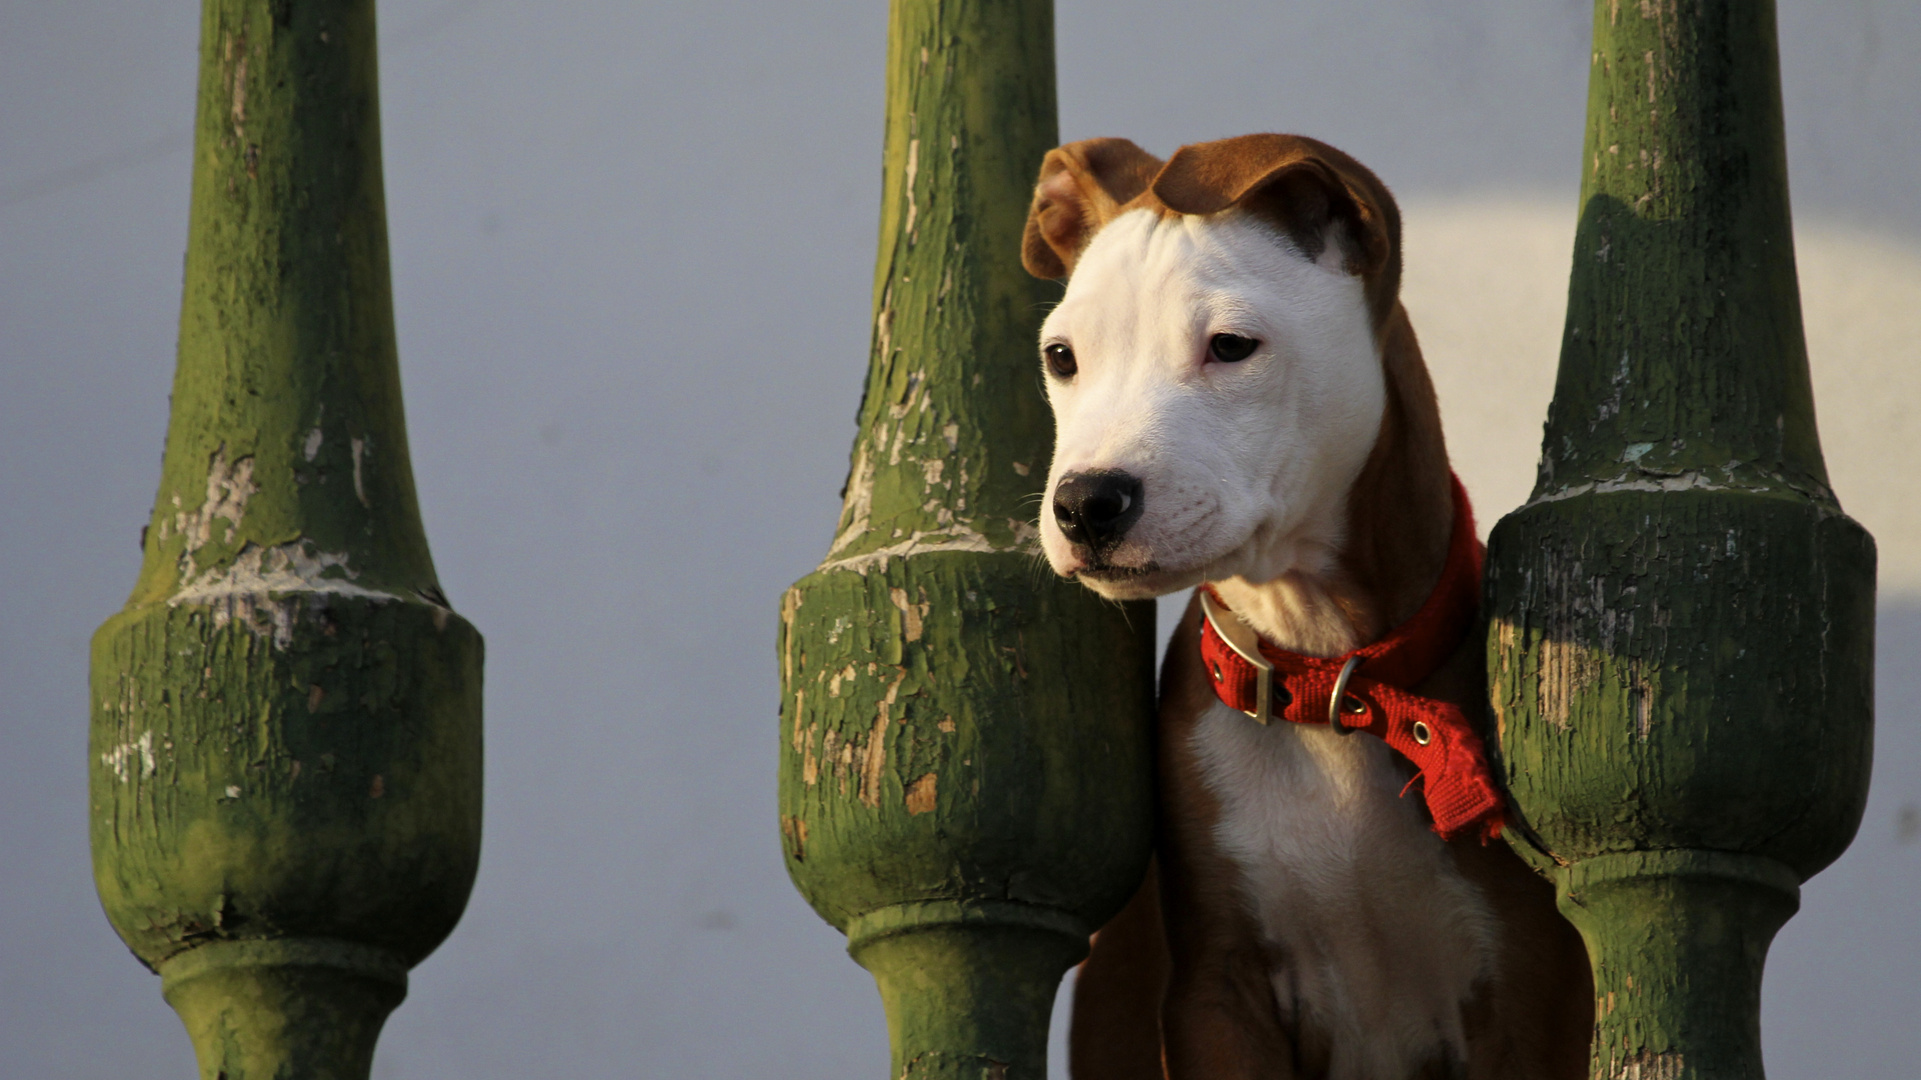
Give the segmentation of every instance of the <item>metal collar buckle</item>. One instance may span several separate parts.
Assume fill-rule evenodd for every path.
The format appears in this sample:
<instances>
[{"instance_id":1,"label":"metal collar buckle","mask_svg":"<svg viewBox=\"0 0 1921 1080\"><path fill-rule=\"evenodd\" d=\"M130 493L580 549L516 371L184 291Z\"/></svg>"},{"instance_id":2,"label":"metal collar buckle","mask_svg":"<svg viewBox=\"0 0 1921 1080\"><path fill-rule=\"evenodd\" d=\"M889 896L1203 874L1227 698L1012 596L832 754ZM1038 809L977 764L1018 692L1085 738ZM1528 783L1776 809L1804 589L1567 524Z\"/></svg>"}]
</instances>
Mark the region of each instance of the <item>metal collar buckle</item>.
<instances>
[{"instance_id":1,"label":"metal collar buckle","mask_svg":"<svg viewBox=\"0 0 1921 1080\"><path fill-rule=\"evenodd\" d=\"M1273 665L1260 653L1258 639L1240 618L1217 604L1209 590L1203 587L1199 592L1203 615L1219 637L1239 656L1258 670L1255 708L1244 713L1259 723L1266 726L1272 718L1272 681ZM1214 675L1217 681L1222 677L1218 672Z\"/></svg>"},{"instance_id":2,"label":"metal collar buckle","mask_svg":"<svg viewBox=\"0 0 1921 1080\"><path fill-rule=\"evenodd\" d=\"M1341 713L1360 714L1366 712L1366 705L1357 700L1351 705L1346 704L1346 691L1351 676L1364 659L1360 654L1349 657L1338 675L1328 702L1328 724L1337 734L1348 735L1359 729L1348 727L1341 722Z\"/></svg>"}]
</instances>

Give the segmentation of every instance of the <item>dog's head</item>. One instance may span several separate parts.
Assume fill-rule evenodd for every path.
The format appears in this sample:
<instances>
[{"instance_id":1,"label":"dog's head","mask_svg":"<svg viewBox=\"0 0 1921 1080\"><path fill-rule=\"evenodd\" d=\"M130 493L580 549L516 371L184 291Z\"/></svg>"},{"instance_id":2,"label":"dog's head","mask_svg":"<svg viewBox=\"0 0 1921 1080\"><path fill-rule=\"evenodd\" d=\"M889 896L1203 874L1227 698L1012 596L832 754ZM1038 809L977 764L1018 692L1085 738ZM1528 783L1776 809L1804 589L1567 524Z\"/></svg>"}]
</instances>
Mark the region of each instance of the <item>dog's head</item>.
<instances>
[{"instance_id":1,"label":"dog's head","mask_svg":"<svg viewBox=\"0 0 1921 1080\"><path fill-rule=\"evenodd\" d=\"M1023 264L1038 277L1070 277L1064 297L1045 322L1039 344L1058 435L1040 519L1044 551L1054 569L1114 598L1146 597L1233 575L1264 582L1296 569L1324 568L1340 545L1348 492L1381 430L1386 392L1380 341L1397 305L1400 221L1391 197L1372 173L1334 148L1300 136L1254 135L1183 147L1164 164L1126 140L1092 139L1055 149L1044 159L1024 238Z\"/></svg>"}]
</instances>

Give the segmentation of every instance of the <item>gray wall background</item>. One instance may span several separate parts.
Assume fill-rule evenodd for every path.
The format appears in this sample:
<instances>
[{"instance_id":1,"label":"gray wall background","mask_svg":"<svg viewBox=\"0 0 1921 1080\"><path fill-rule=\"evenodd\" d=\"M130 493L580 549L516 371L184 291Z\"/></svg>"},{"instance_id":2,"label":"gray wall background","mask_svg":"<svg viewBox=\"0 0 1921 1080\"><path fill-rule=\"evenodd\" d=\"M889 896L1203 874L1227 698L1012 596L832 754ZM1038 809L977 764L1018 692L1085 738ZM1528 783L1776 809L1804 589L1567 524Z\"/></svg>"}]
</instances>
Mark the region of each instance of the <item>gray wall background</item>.
<instances>
[{"instance_id":1,"label":"gray wall background","mask_svg":"<svg viewBox=\"0 0 1921 1080\"><path fill-rule=\"evenodd\" d=\"M775 597L821 556L830 537L865 366L878 194L885 8L878 0L805 4L393 0L381 6L386 171L400 340L418 487L446 592L488 637L488 809L484 866L465 922L420 969L380 1048L378 1078L878 1076L887 1068L883 1021L871 982L784 880L774 829ZM86 639L131 587L165 427L185 231L198 12L190 0L68 0L0 9L0 643L0 1077L191 1077L192 1051L177 1021L100 916L87 863L84 796ZM1152 150L1259 129L1312 132L1368 161L1415 211L1479 206L1481 260L1510 264L1503 206L1575 210L1590 12L1580 0L1059 2L1062 137L1126 134ZM1921 1049L1921 932L1913 913L1921 888L1921 576L1915 538L1885 529L1875 798L1853 851L1808 887L1771 960L1765 1010L1768 1063L1776 1078L1910 1076ZM1850 319L1909 318L1920 308L1921 7L1904 0L1782 0L1783 62L1797 221L1873 245L1889 260ZM1913 352L1896 346L1814 357L1891 400L1849 445L1857 496L1889 522L1914 490ZM1550 329L1546 348L1504 361L1551 373L1560 313L1550 300L1529 310ZM1497 419L1524 448L1538 438L1541 401ZM1531 472L1532 451L1477 465ZM1420 273L1445 278L1449 251L1437 245ZM1859 419L1823 401L1829 432ZM1485 521L1509 508L1481 493ZM1565 255L1538 273L1565 281Z\"/></svg>"}]
</instances>

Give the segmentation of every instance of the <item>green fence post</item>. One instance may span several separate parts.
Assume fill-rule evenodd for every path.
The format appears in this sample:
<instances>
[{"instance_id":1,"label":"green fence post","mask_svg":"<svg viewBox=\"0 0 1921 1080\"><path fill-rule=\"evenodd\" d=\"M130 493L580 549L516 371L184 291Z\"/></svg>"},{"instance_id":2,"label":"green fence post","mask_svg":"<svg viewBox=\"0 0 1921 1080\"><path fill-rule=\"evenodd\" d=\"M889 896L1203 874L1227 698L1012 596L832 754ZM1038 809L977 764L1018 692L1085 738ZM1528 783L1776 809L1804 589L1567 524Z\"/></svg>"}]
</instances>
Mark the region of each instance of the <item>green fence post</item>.
<instances>
[{"instance_id":1,"label":"green fence post","mask_svg":"<svg viewBox=\"0 0 1921 1080\"><path fill-rule=\"evenodd\" d=\"M1509 836L1558 881L1561 909L1585 936L1597 978L1593 1077L1692 1080L1762 1077L1758 1015L1761 970L1771 937L1797 907L1799 884L1835 859L1851 840L1863 810L1871 751L1873 540L1841 511L1827 483L1815 423L1793 260L1773 6L1764 0L1597 1L1580 216L1559 376L1533 498L1494 529L1488 561L1491 693L1507 781L1525 820Z\"/></svg>"},{"instance_id":2,"label":"green fence post","mask_svg":"<svg viewBox=\"0 0 1921 1080\"><path fill-rule=\"evenodd\" d=\"M824 564L786 593L781 610L781 830L792 880L821 915L849 935L849 952L875 975L887 1011L896 1078L1038 1078L1044 1074L1048 1012L1062 973L1086 953L1087 938L1138 886L1150 848L1151 604L1114 605L1073 584L1057 583L1035 554L1033 521L1048 462L1052 425L1040 384L1036 338L1051 290L1021 269L1020 240L1038 162L1057 143L1050 0L894 0L889 38L884 187L871 365L840 525Z\"/></svg>"},{"instance_id":3,"label":"green fence post","mask_svg":"<svg viewBox=\"0 0 1921 1080\"><path fill-rule=\"evenodd\" d=\"M383 1021L405 994L406 973L452 931L477 870L481 802L481 637L440 595L417 507L404 428L391 305L377 107L373 0L204 0L191 217L178 360L163 470L138 582L126 607L98 630L91 655L91 822L96 884L108 917L134 953L162 976L162 989L192 1035L204 1080L363 1080Z\"/></svg>"}]
</instances>

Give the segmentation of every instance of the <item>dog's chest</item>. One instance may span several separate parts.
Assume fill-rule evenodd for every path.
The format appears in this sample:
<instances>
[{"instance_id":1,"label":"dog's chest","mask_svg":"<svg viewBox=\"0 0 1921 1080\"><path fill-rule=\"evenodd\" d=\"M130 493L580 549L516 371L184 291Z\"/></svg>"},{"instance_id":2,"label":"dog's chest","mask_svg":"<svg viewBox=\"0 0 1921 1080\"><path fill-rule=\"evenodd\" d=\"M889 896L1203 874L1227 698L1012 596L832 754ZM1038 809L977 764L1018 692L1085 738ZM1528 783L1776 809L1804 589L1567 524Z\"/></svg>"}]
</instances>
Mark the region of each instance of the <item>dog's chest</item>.
<instances>
[{"instance_id":1,"label":"dog's chest","mask_svg":"<svg viewBox=\"0 0 1921 1080\"><path fill-rule=\"evenodd\" d=\"M1495 932L1491 911L1420 815L1392 750L1374 737L1279 722L1264 728L1236 710L1214 702L1199 719L1193 737L1204 780L1221 807L1215 840L1240 873L1245 897L1277 959L1271 976L1281 1014L1289 1023L1318 1027L1331 1039L1331 1080L1401 1077L1434 1057L1466 1058L1461 1007L1490 968Z\"/></svg>"}]
</instances>

